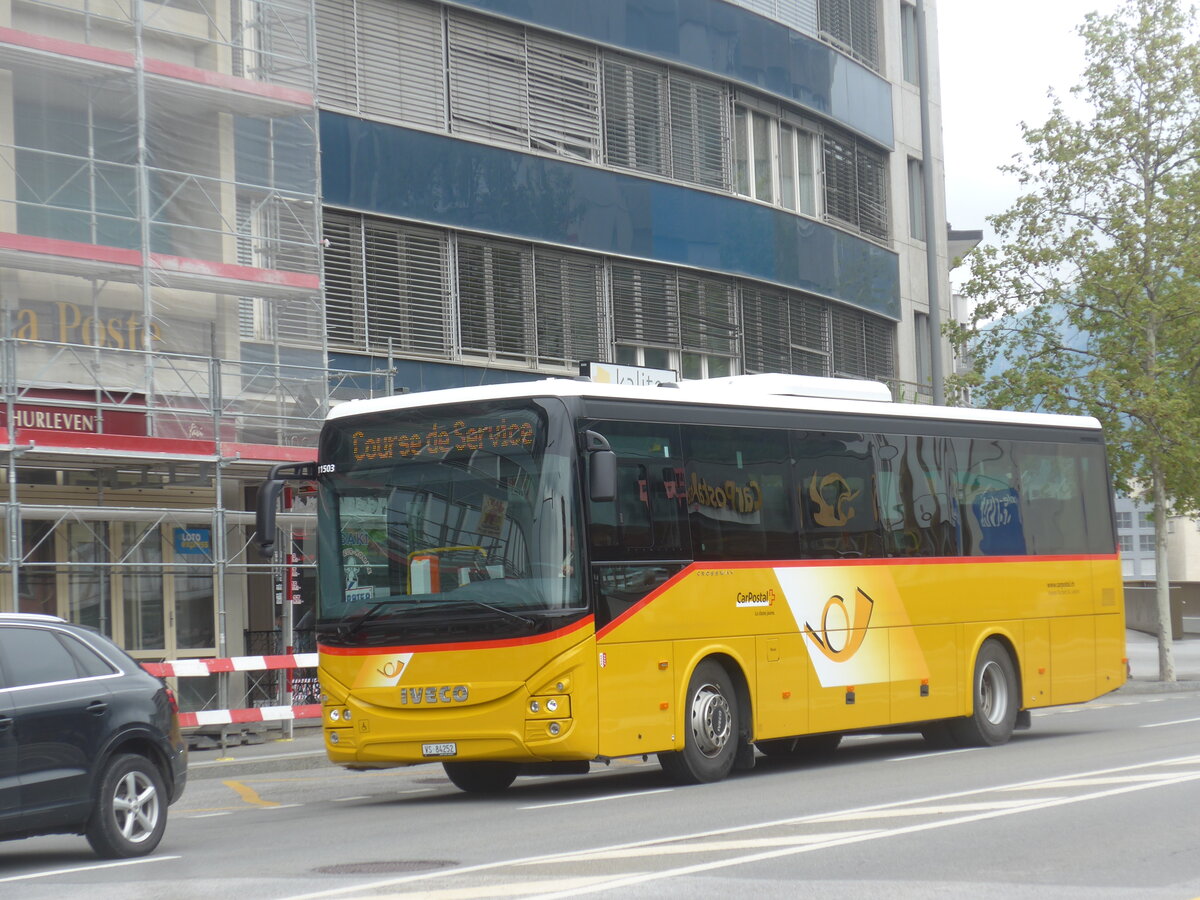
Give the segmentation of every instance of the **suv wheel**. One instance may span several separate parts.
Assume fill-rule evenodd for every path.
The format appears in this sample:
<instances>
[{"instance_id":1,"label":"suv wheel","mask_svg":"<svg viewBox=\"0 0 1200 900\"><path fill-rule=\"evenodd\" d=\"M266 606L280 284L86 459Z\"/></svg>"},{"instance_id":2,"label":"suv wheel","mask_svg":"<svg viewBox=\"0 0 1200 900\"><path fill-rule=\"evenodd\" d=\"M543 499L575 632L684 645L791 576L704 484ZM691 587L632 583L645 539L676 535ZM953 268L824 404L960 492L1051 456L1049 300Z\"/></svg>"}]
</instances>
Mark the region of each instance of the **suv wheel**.
<instances>
[{"instance_id":1,"label":"suv wheel","mask_svg":"<svg viewBox=\"0 0 1200 900\"><path fill-rule=\"evenodd\" d=\"M151 761L142 756L126 754L114 757L108 764L98 782L96 804L86 828L87 839L97 854L106 858L125 858L146 855L156 848L165 830L167 815L167 799L161 775Z\"/></svg>"}]
</instances>

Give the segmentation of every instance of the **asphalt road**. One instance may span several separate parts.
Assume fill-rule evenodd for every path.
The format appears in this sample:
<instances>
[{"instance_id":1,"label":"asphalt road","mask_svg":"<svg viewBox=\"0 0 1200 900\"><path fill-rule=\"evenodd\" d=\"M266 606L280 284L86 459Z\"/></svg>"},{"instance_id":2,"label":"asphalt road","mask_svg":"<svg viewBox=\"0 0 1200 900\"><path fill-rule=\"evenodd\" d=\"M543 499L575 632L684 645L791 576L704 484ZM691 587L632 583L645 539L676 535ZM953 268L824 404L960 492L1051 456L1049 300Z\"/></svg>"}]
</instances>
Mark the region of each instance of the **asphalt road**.
<instances>
[{"instance_id":1,"label":"asphalt road","mask_svg":"<svg viewBox=\"0 0 1200 900\"><path fill-rule=\"evenodd\" d=\"M668 785L653 762L623 761L583 777L521 778L509 792L489 799L459 793L434 766L355 774L297 757L258 774L199 767L182 801L173 808L166 837L155 856L119 866L96 862L80 838L54 837L0 844L0 898L264 898L389 897L874 897L1198 898L1200 882L1200 691L1155 694L1115 694L1089 704L1034 713L1033 727L1002 747L938 752L914 736L851 737L829 760L785 764L768 759L720 784L681 788Z\"/></svg>"}]
</instances>

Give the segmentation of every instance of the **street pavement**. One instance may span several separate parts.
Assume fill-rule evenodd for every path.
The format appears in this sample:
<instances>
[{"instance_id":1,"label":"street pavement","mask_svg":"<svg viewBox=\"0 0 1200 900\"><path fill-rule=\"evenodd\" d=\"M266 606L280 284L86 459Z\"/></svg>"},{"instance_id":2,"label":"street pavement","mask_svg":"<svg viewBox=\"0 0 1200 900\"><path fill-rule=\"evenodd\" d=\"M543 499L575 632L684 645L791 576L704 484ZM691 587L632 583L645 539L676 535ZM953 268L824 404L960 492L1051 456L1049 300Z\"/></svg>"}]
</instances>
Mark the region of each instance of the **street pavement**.
<instances>
[{"instance_id":1,"label":"street pavement","mask_svg":"<svg viewBox=\"0 0 1200 900\"><path fill-rule=\"evenodd\" d=\"M255 737L255 743L240 743L223 748L193 749L189 755L189 774L191 778L231 778L267 772L321 767L327 764L319 720L299 720L293 723L291 738L284 739L279 725ZM1158 650L1156 638L1130 629L1127 633L1127 651L1130 679L1117 693L1152 693L1174 691L1200 690L1200 634L1187 634L1183 639L1172 642L1176 679L1175 683L1164 683L1158 680Z\"/></svg>"}]
</instances>

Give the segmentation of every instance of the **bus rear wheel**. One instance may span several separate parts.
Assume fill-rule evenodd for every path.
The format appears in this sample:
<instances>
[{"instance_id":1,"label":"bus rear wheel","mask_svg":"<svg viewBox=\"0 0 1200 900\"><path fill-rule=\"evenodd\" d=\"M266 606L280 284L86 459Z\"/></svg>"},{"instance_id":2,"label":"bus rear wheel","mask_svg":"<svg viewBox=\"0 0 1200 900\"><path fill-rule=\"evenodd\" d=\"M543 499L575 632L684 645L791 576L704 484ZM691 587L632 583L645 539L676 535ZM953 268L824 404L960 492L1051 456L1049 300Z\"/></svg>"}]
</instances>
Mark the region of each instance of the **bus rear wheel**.
<instances>
[{"instance_id":1,"label":"bus rear wheel","mask_svg":"<svg viewBox=\"0 0 1200 900\"><path fill-rule=\"evenodd\" d=\"M513 783L518 773L518 765L514 763L487 761L463 762L453 762L447 761L442 763L446 775L453 784L465 792L486 794L503 792Z\"/></svg>"},{"instance_id":2,"label":"bus rear wheel","mask_svg":"<svg viewBox=\"0 0 1200 900\"><path fill-rule=\"evenodd\" d=\"M660 765L671 780L682 785L720 781L730 773L736 758L741 726L739 709L734 684L723 666L712 659L706 659L697 666L689 682L686 711L687 727L683 750L658 753Z\"/></svg>"},{"instance_id":3,"label":"bus rear wheel","mask_svg":"<svg viewBox=\"0 0 1200 900\"><path fill-rule=\"evenodd\" d=\"M777 758L812 759L830 755L838 746L842 737L840 733L827 733L789 738L762 740L754 744L765 756Z\"/></svg>"},{"instance_id":4,"label":"bus rear wheel","mask_svg":"<svg viewBox=\"0 0 1200 900\"><path fill-rule=\"evenodd\" d=\"M1020 703L1014 664L1008 651L995 639L984 642L976 659L972 683L973 712L970 716L948 722L948 728L955 741L962 746L995 746L1009 741L1015 726Z\"/></svg>"}]
</instances>

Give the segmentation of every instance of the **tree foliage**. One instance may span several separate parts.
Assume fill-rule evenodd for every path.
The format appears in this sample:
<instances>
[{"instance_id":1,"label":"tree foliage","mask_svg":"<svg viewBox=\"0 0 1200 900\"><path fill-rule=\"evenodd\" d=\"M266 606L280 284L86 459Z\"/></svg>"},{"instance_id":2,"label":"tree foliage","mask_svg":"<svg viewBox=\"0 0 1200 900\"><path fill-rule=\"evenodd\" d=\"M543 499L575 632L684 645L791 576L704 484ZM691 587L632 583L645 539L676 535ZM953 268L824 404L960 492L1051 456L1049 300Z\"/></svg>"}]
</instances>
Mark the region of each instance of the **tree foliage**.
<instances>
[{"instance_id":1,"label":"tree foliage","mask_svg":"<svg viewBox=\"0 0 1200 900\"><path fill-rule=\"evenodd\" d=\"M1071 108L1086 111L1077 119L1053 92L1051 117L1037 128L1021 124L1027 149L1003 169L1019 178L1022 194L1009 209L989 219L997 241L976 251L964 293L977 302L973 322L948 327L952 340L972 361L974 370L951 386L970 388L975 398L995 407L1092 414L1105 425L1117 488L1150 490L1160 528L1167 514L1200 511L1200 42L1195 10L1176 0L1127 0L1112 16L1088 15L1079 30L1086 43L1086 68Z\"/></svg>"}]
</instances>

